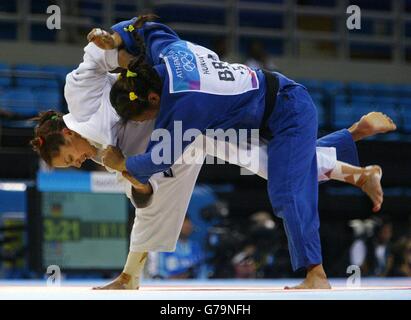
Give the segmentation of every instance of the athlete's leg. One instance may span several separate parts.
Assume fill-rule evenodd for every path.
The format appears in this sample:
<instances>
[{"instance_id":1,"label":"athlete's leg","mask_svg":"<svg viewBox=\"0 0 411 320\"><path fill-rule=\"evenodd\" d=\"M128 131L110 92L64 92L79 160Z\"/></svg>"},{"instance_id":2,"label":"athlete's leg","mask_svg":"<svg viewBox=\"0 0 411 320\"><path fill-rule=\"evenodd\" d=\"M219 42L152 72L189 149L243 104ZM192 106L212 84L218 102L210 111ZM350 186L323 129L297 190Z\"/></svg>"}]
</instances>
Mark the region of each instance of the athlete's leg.
<instances>
[{"instance_id":1,"label":"athlete's leg","mask_svg":"<svg viewBox=\"0 0 411 320\"><path fill-rule=\"evenodd\" d=\"M283 219L285 230L287 235L292 266L295 271L304 267L307 271L307 276L303 284L298 288L330 288L322 264L321 247L319 233L318 198L318 188L316 150L317 118L315 107L307 91L300 87L295 87L290 90L281 92L278 96L278 102L269 120L269 126L273 136L268 145L268 190L271 203L275 214Z\"/></svg>"},{"instance_id":2,"label":"athlete's leg","mask_svg":"<svg viewBox=\"0 0 411 320\"><path fill-rule=\"evenodd\" d=\"M351 164L355 166L360 166L357 147L349 130L345 129L337 131L323 137L317 140L317 147L336 147L337 159L340 161Z\"/></svg>"},{"instance_id":3,"label":"athlete's leg","mask_svg":"<svg viewBox=\"0 0 411 320\"><path fill-rule=\"evenodd\" d=\"M392 131L396 129L396 125L389 117L382 113L378 112L371 112L363 117L348 129L343 129L332 133L317 140L317 147L335 147L337 152L337 160L348 163L355 166L360 166L358 154L355 142L380 133L384 133Z\"/></svg>"},{"instance_id":4,"label":"athlete's leg","mask_svg":"<svg viewBox=\"0 0 411 320\"><path fill-rule=\"evenodd\" d=\"M373 209L374 213L380 210L383 200L383 193L381 183L382 169L378 166L359 167L358 153L355 142L379 133L385 133L395 130L396 126L392 119L380 112L371 112L364 116L357 122L348 129L345 129L335 132L323 137L317 141L317 146L324 147L335 147L338 161L335 163L335 167L329 172L324 174L331 179L349 183L362 189L371 199L374 205Z\"/></svg>"},{"instance_id":5,"label":"athlete's leg","mask_svg":"<svg viewBox=\"0 0 411 320\"><path fill-rule=\"evenodd\" d=\"M134 252L130 251L128 255L126 263L122 273L115 279L106 285L95 287L92 289L99 290L114 290L135 289L139 289L140 284L139 280L146 261L148 253L146 252Z\"/></svg>"},{"instance_id":6,"label":"athlete's leg","mask_svg":"<svg viewBox=\"0 0 411 320\"><path fill-rule=\"evenodd\" d=\"M352 135L353 141L358 141L371 136L375 135L379 133L385 133L396 130L396 126L392 119L386 115L380 112L371 112L366 115L362 117L359 121L351 126L348 130Z\"/></svg>"},{"instance_id":7,"label":"athlete's leg","mask_svg":"<svg viewBox=\"0 0 411 320\"><path fill-rule=\"evenodd\" d=\"M381 185L382 169L378 165L368 166L364 168L352 166L348 164L337 161L335 168L328 174L331 179L340 181L351 184L362 189L371 199L374 205L373 210L375 212L380 211L383 200L383 191Z\"/></svg>"}]
</instances>

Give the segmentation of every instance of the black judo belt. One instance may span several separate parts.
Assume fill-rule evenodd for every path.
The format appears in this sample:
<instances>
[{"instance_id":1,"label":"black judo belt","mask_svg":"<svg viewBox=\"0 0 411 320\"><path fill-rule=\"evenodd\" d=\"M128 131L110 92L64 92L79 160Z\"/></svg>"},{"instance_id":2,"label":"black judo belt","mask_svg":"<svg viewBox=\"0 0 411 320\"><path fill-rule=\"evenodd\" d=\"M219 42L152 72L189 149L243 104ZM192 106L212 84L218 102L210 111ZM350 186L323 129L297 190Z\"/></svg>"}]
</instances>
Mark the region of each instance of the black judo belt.
<instances>
[{"instance_id":1,"label":"black judo belt","mask_svg":"<svg viewBox=\"0 0 411 320\"><path fill-rule=\"evenodd\" d=\"M272 134L269 128L268 123L269 118L272 113L274 109L276 104L277 94L279 90L279 80L275 73L263 70L264 76L265 74L266 84L265 107L263 118L261 123L260 132L260 137L267 139L272 139Z\"/></svg>"}]
</instances>

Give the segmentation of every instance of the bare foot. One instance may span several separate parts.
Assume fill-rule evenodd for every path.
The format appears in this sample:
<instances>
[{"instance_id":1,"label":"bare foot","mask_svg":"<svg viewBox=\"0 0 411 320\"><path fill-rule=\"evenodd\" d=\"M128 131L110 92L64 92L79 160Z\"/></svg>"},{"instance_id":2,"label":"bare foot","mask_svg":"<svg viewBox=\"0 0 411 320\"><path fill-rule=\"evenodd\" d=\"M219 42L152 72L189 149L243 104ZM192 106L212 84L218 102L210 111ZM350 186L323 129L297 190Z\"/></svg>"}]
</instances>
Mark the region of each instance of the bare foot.
<instances>
[{"instance_id":1,"label":"bare foot","mask_svg":"<svg viewBox=\"0 0 411 320\"><path fill-rule=\"evenodd\" d=\"M323 268L322 265L317 265L308 269L306 277L302 283L296 286L292 287L285 287L284 289L288 290L309 289L331 289L331 286L327 279L327 277Z\"/></svg>"},{"instance_id":2,"label":"bare foot","mask_svg":"<svg viewBox=\"0 0 411 320\"><path fill-rule=\"evenodd\" d=\"M397 128L395 124L391 118L384 114L380 112L371 112L361 118L359 122L355 123L349 130L351 132L354 142L365 138L371 136L381 133L385 133L396 130Z\"/></svg>"},{"instance_id":3,"label":"bare foot","mask_svg":"<svg viewBox=\"0 0 411 320\"><path fill-rule=\"evenodd\" d=\"M93 290L120 290L135 289L139 289L138 285L135 280L134 282L130 275L123 272L115 279L111 282L105 285L97 287L94 287Z\"/></svg>"},{"instance_id":4,"label":"bare foot","mask_svg":"<svg viewBox=\"0 0 411 320\"><path fill-rule=\"evenodd\" d=\"M366 172L362 175L358 184L365 193L369 196L372 201L374 206L373 208L373 212L378 212L381 208L383 201L383 192L381 184L382 172L381 166L376 165L372 165L374 166L369 166L365 168Z\"/></svg>"}]
</instances>

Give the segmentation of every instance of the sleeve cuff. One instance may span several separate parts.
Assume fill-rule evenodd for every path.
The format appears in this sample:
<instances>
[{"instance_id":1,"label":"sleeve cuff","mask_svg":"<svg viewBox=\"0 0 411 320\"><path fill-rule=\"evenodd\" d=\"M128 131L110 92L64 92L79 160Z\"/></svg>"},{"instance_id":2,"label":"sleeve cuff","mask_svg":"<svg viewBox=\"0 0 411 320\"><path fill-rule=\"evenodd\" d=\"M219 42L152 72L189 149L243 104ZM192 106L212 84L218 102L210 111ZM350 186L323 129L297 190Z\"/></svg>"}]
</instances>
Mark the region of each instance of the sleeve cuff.
<instances>
[{"instance_id":1,"label":"sleeve cuff","mask_svg":"<svg viewBox=\"0 0 411 320\"><path fill-rule=\"evenodd\" d=\"M136 32L136 30L128 31L129 26L134 24L137 19L137 17L133 18L133 19L120 22L116 24L111 27L112 31L117 32L120 36L121 37L126 48L128 52L134 55L139 55L140 51L138 47L136 47L134 39L132 35L132 32Z\"/></svg>"},{"instance_id":2,"label":"sleeve cuff","mask_svg":"<svg viewBox=\"0 0 411 320\"><path fill-rule=\"evenodd\" d=\"M141 162L138 160L141 160L141 155L140 155L136 157L139 159L132 159L135 157L130 157L126 159L126 168L129 173L136 179L141 183L148 183L150 176L146 177L140 174L140 176L134 169L135 167L139 168L138 164ZM137 161L137 165L136 164Z\"/></svg>"},{"instance_id":3,"label":"sleeve cuff","mask_svg":"<svg viewBox=\"0 0 411 320\"><path fill-rule=\"evenodd\" d=\"M109 69L109 70L106 71L111 71L116 69L120 67L118 61L118 50L116 49L112 49L114 50L105 50L105 60Z\"/></svg>"},{"instance_id":4,"label":"sleeve cuff","mask_svg":"<svg viewBox=\"0 0 411 320\"><path fill-rule=\"evenodd\" d=\"M100 48L96 45L91 42L84 48L84 51L89 57L91 59L98 65L101 71L109 72L118 68L119 67L118 60L118 50L116 49L108 50L104 50Z\"/></svg>"}]
</instances>

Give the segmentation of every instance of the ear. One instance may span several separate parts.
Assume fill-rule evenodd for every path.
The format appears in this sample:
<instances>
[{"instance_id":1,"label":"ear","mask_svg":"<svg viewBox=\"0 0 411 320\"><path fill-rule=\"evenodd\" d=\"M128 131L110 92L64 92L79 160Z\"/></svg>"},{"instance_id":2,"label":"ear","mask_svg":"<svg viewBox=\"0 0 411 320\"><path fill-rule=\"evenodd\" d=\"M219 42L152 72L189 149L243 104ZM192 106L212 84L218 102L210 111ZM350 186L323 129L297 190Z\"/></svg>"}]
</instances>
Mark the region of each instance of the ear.
<instances>
[{"instance_id":1,"label":"ear","mask_svg":"<svg viewBox=\"0 0 411 320\"><path fill-rule=\"evenodd\" d=\"M66 142L66 143L70 143L76 136L76 132L71 130L67 128L63 128L61 132Z\"/></svg>"},{"instance_id":2,"label":"ear","mask_svg":"<svg viewBox=\"0 0 411 320\"><path fill-rule=\"evenodd\" d=\"M150 104L150 105L154 106L158 106L160 103L160 96L156 93L151 91L148 95L148 100Z\"/></svg>"},{"instance_id":3,"label":"ear","mask_svg":"<svg viewBox=\"0 0 411 320\"><path fill-rule=\"evenodd\" d=\"M67 128L63 128L62 131L63 136L69 136L73 135L73 131L71 131L71 130Z\"/></svg>"}]
</instances>

